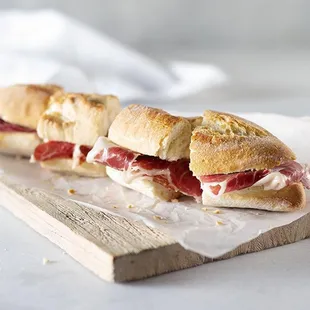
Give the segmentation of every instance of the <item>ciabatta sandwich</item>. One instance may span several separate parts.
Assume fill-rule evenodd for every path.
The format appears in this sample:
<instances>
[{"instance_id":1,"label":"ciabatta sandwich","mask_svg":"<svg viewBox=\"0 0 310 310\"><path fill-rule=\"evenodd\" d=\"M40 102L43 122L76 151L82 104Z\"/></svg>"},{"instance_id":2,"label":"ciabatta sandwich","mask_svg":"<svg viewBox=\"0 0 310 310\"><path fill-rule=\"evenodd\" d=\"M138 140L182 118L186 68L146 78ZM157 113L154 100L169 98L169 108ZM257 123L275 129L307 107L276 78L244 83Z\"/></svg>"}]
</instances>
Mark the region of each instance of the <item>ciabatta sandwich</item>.
<instances>
[{"instance_id":1,"label":"ciabatta sandwich","mask_svg":"<svg viewBox=\"0 0 310 310\"><path fill-rule=\"evenodd\" d=\"M105 167L91 164L85 162L85 158L99 136L106 136L109 128L116 115L120 112L121 108L118 98L110 95L104 96L93 94L86 94L66 93L61 96L52 99L48 108L43 114L38 123L37 130L39 137L45 142L36 147L32 159L39 162L43 168L64 172L72 172L80 175L87 176L98 177L106 175Z\"/></svg>"},{"instance_id":2,"label":"ciabatta sandwich","mask_svg":"<svg viewBox=\"0 0 310 310\"><path fill-rule=\"evenodd\" d=\"M58 94L62 91L61 87L54 85L16 85L0 89L0 152L15 155L30 156L37 145L41 142L36 132L37 124L41 115L47 108L50 97Z\"/></svg>"},{"instance_id":3,"label":"ciabatta sandwich","mask_svg":"<svg viewBox=\"0 0 310 310\"><path fill-rule=\"evenodd\" d=\"M115 119L110 128L108 138L100 137L91 151L87 154L87 162L107 166L107 173L110 178L116 182L122 185L135 190L153 198L158 198L164 200L170 200L175 199L183 194L199 198L201 195L200 182L194 177L189 169L189 146L193 127L203 120L198 118L189 120L181 117L173 116L161 110L134 104L122 110Z\"/></svg>"},{"instance_id":4,"label":"ciabatta sandwich","mask_svg":"<svg viewBox=\"0 0 310 310\"><path fill-rule=\"evenodd\" d=\"M190 146L190 168L193 173L201 182L203 204L209 206L263 209L273 211L289 211L303 208L306 202L304 187L310 188L309 170L295 161L296 156L285 144L266 130L251 122L233 115L211 111L205 111L201 127L194 128Z\"/></svg>"}]
</instances>

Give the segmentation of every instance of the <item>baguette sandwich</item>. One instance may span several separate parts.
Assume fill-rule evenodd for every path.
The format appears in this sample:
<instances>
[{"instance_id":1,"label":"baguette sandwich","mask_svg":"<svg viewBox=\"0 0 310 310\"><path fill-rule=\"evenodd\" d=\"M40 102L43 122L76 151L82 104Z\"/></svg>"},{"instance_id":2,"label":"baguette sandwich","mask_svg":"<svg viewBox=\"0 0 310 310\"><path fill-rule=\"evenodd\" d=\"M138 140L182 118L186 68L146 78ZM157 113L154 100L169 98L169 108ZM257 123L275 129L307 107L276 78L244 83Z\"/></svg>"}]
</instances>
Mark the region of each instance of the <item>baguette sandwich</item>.
<instances>
[{"instance_id":1,"label":"baguette sandwich","mask_svg":"<svg viewBox=\"0 0 310 310\"><path fill-rule=\"evenodd\" d=\"M190 168L193 173L201 182L202 194L202 203L207 206L218 206L240 208L251 208L275 211L291 211L304 208L306 203L304 187L310 188L309 169L295 161L296 157L292 150L265 129L253 123L239 117L229 114L210 111L206 111L203 117L202 126L195 128L191 139L190 150Z\"/></svg>"},{"instance_id":2,"label":"baguette sandwich","mask_svg":"<svg viewBox=\"0 0 310 310\"><path fill-rule=\"evenodd\" d=\"M269 132L259 126L244 119L229 114L210 111L206 111L203 116L189 119L173 116L161 110L137 105L131 105L123 110L115 119L110 128L108 137L99 137L93 148L87 155L87 162L100 164L106 166L108 176L117 183L142 193L150 197L169 201L184 195L193 197L207 206L231 207L240 208L251 208L275 211L290 211L303 208L306 203L304 187L310 188L309 169L296 162L294 153L283 143Z\"/></svg>"},{"instance_id":3,"label":"baguette sandwich","mask_svg":"<svg viewBox=\"0 0 310 310\"><path fill-rule=\"evenodd\" d=\"M41 142L36 132L37 124L41 115L47 108L51 96L61 93L62 89L60 86L46 84L48 85L16 85L0 89L0 152L15 155L30 156L37 145Z\"/></svg>"},{"instance_id":4,"label":"baguette sandwich","mask_svg":"<svg viewBox=\"0 0 310 310\"><path fill-rule=\"evenodd\" d=\"M200 182L194 177L189 169L189 147L192 131L192 127L195 123L199 122L199 118L190 120L180 117L173 116L161 110L134 104L122 110L115 119L110 128L108 138L100 137L91 151L87 154L87 162L100 164L106 166L108 176L117 183L142 193L152 198L158 198L164 200L170 200L178 198L181 194L197 197L201 196Z\"/></svg>"},{"instance_id":5,"label":"baguette sandwich","mask_svg":"<svg viewBox=\"0 0 310 310\"><path fill-rule=\"evenodd\" d=\"M104 96L93 94L86 94L67 93L52 99L48 108L43 114L38 122L37 131L39 136L44 142L36 147L32 157L33 161L40 162L41 166L54 171L69 172L84 176L99 177L106 175L106 170L104 166L95 165L85 162L85 158L98 137L107 135L110 125L121 109L118 98L110 95Z\"/></svg>"}]
</instances>

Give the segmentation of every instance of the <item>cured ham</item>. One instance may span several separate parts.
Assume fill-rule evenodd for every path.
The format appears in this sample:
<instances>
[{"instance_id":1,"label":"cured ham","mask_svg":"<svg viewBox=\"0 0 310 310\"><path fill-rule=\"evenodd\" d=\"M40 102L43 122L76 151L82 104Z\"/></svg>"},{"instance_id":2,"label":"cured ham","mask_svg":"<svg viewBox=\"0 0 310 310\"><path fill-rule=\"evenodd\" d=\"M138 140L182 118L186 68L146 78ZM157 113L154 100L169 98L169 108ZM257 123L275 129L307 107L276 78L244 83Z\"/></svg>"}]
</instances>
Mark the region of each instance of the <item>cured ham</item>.
<instances>
[{"instance_id":1,"label":"cured ham","mask_svg":"<svg viewBox=\"0 0 310 310\"><path fill-rule=\"evenodd\" d=\"M152 178L153 181L173 190L181 192L186 195L196 197L200 197L202 193L200 186L200 181L194 177L192 173L189 169L189 160L181 160L169 162L170 161L163 160L157 157L142 155L124 148L112 145L108 145L108 147L99 150L93 157L93 161L110 167L117 170L124 171L128 171L133 175L139 175Z\"/></svg>"},{"instance_id":2,"label":"cured ham","mask_svg":"<svg viewBox=\"0 0 310 310\"><path fill-rule=\"evenodd\" d=\"M111 167L117 170L126 171L137 157L139 156L139 154L123 148L117 147L111 147L109 148L101 151L94 157L94 161L101 164Z\"/></svg>"},{"instance_id":3,"label":"cured ham","mask_svg":"<svg viewBox=\"0 0 310 310\"><path fill-rule=\"evenodd\" d=\"M34 159L37 161L44 161L54 159L69 159L73 158L74 153L76 146L76 145L71 143L58 141L50 141L45 143L44 143L37 146L34 152ZM79 146L79 162L85 162L87 154L91 149L91 148L87 146L83 145Z\"/></svg>"},{"instance_id":4,"label":"cured ham","mask_svg":"<svg viewBox=\"0 0 310 310\"><path fill-rule=\"evenodd\" d=\"M219 195L220 191L223 195L224 194L232 191L244 189L250 187L258 181L264 177L270 172L267 170L263 170L259 171L250 171L231 174L224 174L205 176L201 177L200 179L202 183L210 183L210 189L214 195ZM226 187L225 191L221 192L222 185L224 181Z\"/></svg>"},{"instance_id":5,"label":"cured ham","mask_svg":"<svg viewBox=\"0 0 310 310\"><path fill-rule=\"evenodd\" d=\"M154 181L168 188L196 198L201 196L202 190L206 190L213 196L218 196L227 193L248 188L254 186L263 186L265 190L279 190L284 187L297 182L302 182L305 188L310 188L310 171L309 167L301 165L294 161L290 161L273 169L267 169L255 171L245 171L237 173L227 174L208 175L196 178L189 169L189 160L167 161L157 157L140 154L116 145L102 136L97 142L87 157L87 161L99 163L121 171L128 171L131 177L150 177Z\"/></svg>"},{"instance_id":6,"label":"cured ham","mask_svg":"<svg viewBox=\"0 0 310 310\"><path fill-rule=\"evenodd\" d=\"M274 189L279 189L301 181L305 188L310 189L310 170L308 166L304 166L294 161L290 161L286 163L269 170L248 171L236 173L228 174L209 175L200 177L201 182L208 186L213 195L217 195L247 188L257 185L258 186L272 182L272 177L274 177ZM271 189L270 185L269 187L265 189Z\"/></svg>"},{"instance_id":7,"label":"cured ham","mask_svg":"<svg viewBox=\"0 0 310 310\"><path fill-rule=\"evenodd\" d=\"M26 127L14 124L7 122L0 118L0 132L18 132L31 133L35 133L36 131L37 130Z\"/></svg>"}]
</instances>

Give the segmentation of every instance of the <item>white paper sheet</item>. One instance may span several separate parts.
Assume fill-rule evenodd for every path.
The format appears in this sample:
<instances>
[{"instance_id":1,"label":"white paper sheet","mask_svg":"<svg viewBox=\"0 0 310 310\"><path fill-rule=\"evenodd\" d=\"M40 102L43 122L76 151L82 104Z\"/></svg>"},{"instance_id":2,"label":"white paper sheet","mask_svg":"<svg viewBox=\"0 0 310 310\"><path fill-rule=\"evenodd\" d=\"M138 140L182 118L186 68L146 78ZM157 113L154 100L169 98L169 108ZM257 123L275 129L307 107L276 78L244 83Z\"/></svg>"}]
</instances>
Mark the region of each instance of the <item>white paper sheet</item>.
<instances>
[{"instance_id":1,"label":"white paper sheet","mask_svg":"<svg viewBox=\"0 0 310 310\"><path fill-rule=\"evenodd\" d=\"M96 208L134 220L142 221L149 226L159 228L169 234L185 248L209 257L215 258L228 252L242 244L273 228L291 223L310 211L310 195L307 191L307 206L305 210L289 213L277 213L252 210L243 210L221 209L221 214L213 214L214 209L210 208L206 211L201 210L203 206L194 202L190 198L185 198L177 203L159 202L146 197L138 193L117 185L107 178L98 179L80 178L73 176L64 176L40 169L37 164L30 164L24 160L16 160L12 158L0 156L0 171L16 183L48 190L67 198L86 203L88 207ZM307 138L310 132L310 121L306 119L267 114L248 114L243 116L264 126L290 146L296 153L300 162L310 162L310 143ZM76 194L68 197L67 190L72 188L76 190ZM221 226L216 225L217 220L223 222ZM129 204L133 208L128 208Z\"/></svg>"},{"instance_id":2,"label":"white paper sheet","mask_svg":"<svg viewBox=\"0 0 310 310\"><path fill-rule=\"evenodd\" d=\"M56 83L64 86L66 91L75 92L87 92L110 93L117 95L122 101L141 100L168 99L183 97L197 92L205 88L224 83L227 79L225 74L218 68L213 65L188 63L175 61L165 65L158 63L106 36L74 19L52 10L28 11L18 11L12 10L0 12L0 86L4 86L17 83Z\"/></svg>"}]
</instances>

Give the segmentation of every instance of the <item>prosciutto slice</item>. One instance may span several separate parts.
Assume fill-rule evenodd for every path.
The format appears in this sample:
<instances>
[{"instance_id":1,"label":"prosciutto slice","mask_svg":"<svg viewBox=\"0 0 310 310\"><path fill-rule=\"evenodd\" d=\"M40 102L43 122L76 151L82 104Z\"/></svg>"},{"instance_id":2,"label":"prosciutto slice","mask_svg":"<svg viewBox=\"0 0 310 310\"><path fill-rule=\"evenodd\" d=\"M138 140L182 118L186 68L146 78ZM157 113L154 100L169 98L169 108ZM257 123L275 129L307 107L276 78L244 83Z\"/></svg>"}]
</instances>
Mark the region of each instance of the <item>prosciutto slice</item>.
<instances>
[{"instance_id":1,"label":"prosciutto slice","mask_svg":"<svg viewBox=\"0 0 310 310\"><path fill-rule=\"evenodd\" d=\"M163 160L157 157L143 155L121 147L113 143L106 138L100 137L89 154L89 162L96 162L121 171L129 171L131 175L144 176L152 178L152 180L166 187L180 192L186 195L198 198L202 193L201 187L207 186L213 195L216 196L226 193L251 187L260 181L267 181L263 178L269 177L272 181L273 176L280 177L281 185L287 186L300 181L306 188L310 188L310 171L309 167L301 165L294 161L290 161L282 165L270 170L246 171L237 173L210 175L200 177L200 180L195 177L189 169L189 160L180 160L171 162ZM274 175L270 174L277 173Z\"/></svg>"},{"instance_id":2,"label":"prosciutto slice","mask_svg":"<svg viewBox=\"0 0 310 310\"><path fill-rule=\"evenodd\" d=\"M305 188L310 189L310 170L308 166L304 166L294 161L290 161L286 163L272 169L268 170L248 171L236 173L228 174L221 174L204 176L200 177L201 183L208 183L211 191L215 195L219 195L219 193L226 193L247 188L252 186L273 172L277 172L285 176L285 185L288 186L294 183L301 182ZM223 185L226 187L224 191L222 189Z\"/></svg>"},{"instance_id":3,"label":"prosciutto slice","mask_svg":"<svg viewBox=\"0 0 310 310\"><path fill-rule=\"evenodd\" d=\"M94 157L94 161L101 164L106 165L114 169L122 171L129 171L133 174L142 174L142 176L150 177L153 181L173 190L181 192L186 195L196 197L200 197L202 193L200 186L200 181L194 177L192 173L189 169L189 160L181 160L169 162L156 157L144 155L116 146L112 146L100 150Z\"/></svg>"},{"instance_id":4,"label":"prosciutto slice","mask_svg":"<svg viewBox=\"0 0 310 310\"><path fill-rule=\"evenodd\" d=\"M37 161L44 161L54 159L69 159L73 158L74 149L76 145L71 143L58 141L51 141L44 143L37 146L34 152L34 159ZM85 162L87 154L91 149L91 148L87 146L82 145L78 147L80 148L80 154L79 158L80 162Z\"/></svg>"},{"instance_id":5,"label":"prosciutto slice","mask_svg":"<svg viewBox=\"0 0 310 310\"><path fill-rule=\"evenodd\" d=\"M0 132L18 132L31 133L35 133L36 131L37 130L33 129L18 125L7 122L0 118Z\"/></svg>"}]
</instances>

